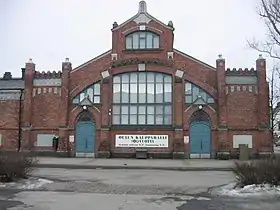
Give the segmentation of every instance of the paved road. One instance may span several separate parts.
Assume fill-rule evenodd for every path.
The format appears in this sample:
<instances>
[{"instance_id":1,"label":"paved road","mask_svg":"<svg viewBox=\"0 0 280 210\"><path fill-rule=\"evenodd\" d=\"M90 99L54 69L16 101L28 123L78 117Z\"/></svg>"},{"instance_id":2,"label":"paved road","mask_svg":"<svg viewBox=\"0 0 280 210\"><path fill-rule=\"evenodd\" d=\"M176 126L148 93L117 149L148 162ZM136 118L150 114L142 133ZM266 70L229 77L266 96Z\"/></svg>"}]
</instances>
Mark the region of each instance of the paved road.
<instances>
[{"instance_id":1,"label":"paved road","mask_svg":"<svg viewBox=\"0 0 280 210\"><path fill-rule=\"evenodd\" d=\"M229 210L234 210L238 209L245 210L272 209L279 210L279 198L263 199L264 200L256 199L233 198L212 196L208 193L210 188L228 183L233 181L235 176L230 172L193 172L171 171L105 170L78 170L56 169L39 169L33 173L36 176L51 179L55 182L44 186L40 189L35 191L0 191L0 210L4 209L15 210L59 210L63 209L74 210L78 209L89 210L104 210L154 210L158 209L165 210Z\"/></svg>"}]
</instances>

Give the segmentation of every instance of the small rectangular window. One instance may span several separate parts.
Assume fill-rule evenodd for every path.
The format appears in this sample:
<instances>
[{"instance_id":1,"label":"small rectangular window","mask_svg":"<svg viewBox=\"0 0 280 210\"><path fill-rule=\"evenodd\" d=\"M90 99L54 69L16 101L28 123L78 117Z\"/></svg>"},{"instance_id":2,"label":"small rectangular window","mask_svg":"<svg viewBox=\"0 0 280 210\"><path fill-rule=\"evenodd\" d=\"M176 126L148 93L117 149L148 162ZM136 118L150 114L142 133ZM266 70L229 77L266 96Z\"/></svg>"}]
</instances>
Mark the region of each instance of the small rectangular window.
<instances>
[{"instance_id":1,"label":"small rectangular window","mask_svg":"<svg viewBox=\"0 0 280 210\"><path fill-rule=\"evenodd\" d=\"M112 122L113 120L113 124L120 124L120 115L116 114L114 114L113 117Z\"/></svg>"},{"instance_id":2,"label":"small rectangular window","mask_svg":"<svg viewBox=\"0 0 280 210\"><path fill-rule=\"evenodd\" d=\"M127 114L128 114L128 106L121 106L121 113L122 115Z\"/></svg>"},{"instance_id":3,"label":"small rectangular window","mask_svg":"<svg viewBox=\"0 0 280 210\"><path fill-rule=\"evenodd\" d=\"M164 118L164 123L165 125L169 125L172 124L172 115L166 115L165 113Z\"/></svg>"},{"instance_id":4,"label":"small rectangular window","mask_svg":"<svg viewBox=\"0 0 280 210\"><path fill-rule=\"evenodd\" d=\"M128 103L129 101L129 84L122 84L122 87L121 100L122 103Z\"/></svg>"},{"instance_id":5,"label":"small rectangular window","mask_svg":"<svg viewBox=\"0 0 280 210\"><path fill-rule=\"evenodd\" d=\"M132 38L133 37L129 36L127 37L126 38L126 49L132 49L132 45L133 41L132 43Z\"/></svg>"},{"instance_id":6,"label":"small rectangular window","mask_svg":"<svg viewBox=\"0 0 280 210\"><path fill-rule=\"evenodd\" d=\"M146 124L146 115L138 115L138 124L143 124L141 125Z\"/></svg>"},{"instance_id":7,"label":"small rectangular window","mask_svg":"<svg viewBox=\"0 0 280 210\"><path fill-rule=\"evenodd\" d=\"M94 87L94 95L100 95L100 84L98 83L99 84L95 84Z\"/></svg>"},{"instance_id":8,"label":"small rectangular window","mask_svg":"<svg viewBox=\"0 0 280 210\"><path fill-rule=\"evenodd\" d=\"M160 125L158 124L163 124L163 115L156 115L156 120L155 124Z\"/></svg>"},{"instance_id":9,"label":"small rectangular window","mask_svg":"<svg viewBox=\"0 0 280 210\"><path fill-rule=\"evenodd\" d=\"M121 124L125 125L128 124L129 116L125 114L122 114L121 117Z\"/></svg>"},{"instance_id":10,"label":"small rectangular window","mask_svg":"<svg viewBox=\"0 0 280 210\"><path fill-rule=\"evenodd\" d=\"M192 100L192 95L186 95L186 103L190 104L190 103L194 102Z\"/></svg>"},{"instance_id":11,"label":"small rectangular window","mask_svg":"<svg viewBox=\"0 0 280 210\"><path fill-rule=\"evenodd\" d=\"M147 117L147 124L152 125L156 124L155 123L155 119L153 118L156 117L152 114L148 114Z\"/></svg>"},{"instance_id":12,"label":"small rectangular window","mask_svg":"<svg viewBox=\"0 0 280 210\"><path fill-rule=\"evenodd\" d=\"M100 103L100 96L94 96L94 98L93 102L96 103Z\"/></svg>"},{"instance_id":13,"label":"small rectangular window","mask_svg":"<svg viewBox=\"0 0 280 210\"><path fill-rule=\"evenodd\" d=\"M131 105L130 108L130 114L137 114L137 106L133 105Z\"/></svg>"},{"instance_id":14,"label":"small rectangular window","mask_svg":"<svg viewBox=\"0 0 280 210\"><path fill-rule=\"evenodd\" d=\"M139 35L136 33L134 33L133 36L133 49L139 49Z\"/></svg>"},{"instance_id":15,"label":"small rectangular window","mask_svg":"<svg viewBox=\"0 0 280 210\"><path fill-rule=\"evenodd\" d=\"M152 49L153 47L153 35L151 34L147 34L146 41L147 47L148 49Z\"/></svg>"},{"instance_id":16,"label":"small rectangular window","mask_svg":"<svg viewBox=\"0 0 280 210\"><path fill-rule=\"evenodd\" d=\"M120 106L115 105L114 107L113 105L113 114L120 114Z\"/></svg>"},{"instance_id":17,"label":"small rectangular window","mask_svg":"<svg viewBox=\"0 0 280 210\"><path fill-rule=\"evenodd\" d=\"M153 48L159 48L159 37L158 36L154 36L153 39Z\"/></svg>"},{"instance_id":18,"label":"small rectangular window","mask_svg":"<svg viewBox=\"0 0 280 210\"><path fill-rule=\"evenodd\" d=\"M130 119L130 124L134 125L137 124L137 114L130 114L130 118L129 121Z\"/></svg>"},{"instance_id":19,"label":"small rectangular window","mask_svg":"<svg viewBox=\"0 0 280 210\"><path fill-rule=\"evenodd\" d=\"M139 41L140 47L140 49L145 49L146 47L146 39L141 38Z\"/></svg>"}]
</instances>

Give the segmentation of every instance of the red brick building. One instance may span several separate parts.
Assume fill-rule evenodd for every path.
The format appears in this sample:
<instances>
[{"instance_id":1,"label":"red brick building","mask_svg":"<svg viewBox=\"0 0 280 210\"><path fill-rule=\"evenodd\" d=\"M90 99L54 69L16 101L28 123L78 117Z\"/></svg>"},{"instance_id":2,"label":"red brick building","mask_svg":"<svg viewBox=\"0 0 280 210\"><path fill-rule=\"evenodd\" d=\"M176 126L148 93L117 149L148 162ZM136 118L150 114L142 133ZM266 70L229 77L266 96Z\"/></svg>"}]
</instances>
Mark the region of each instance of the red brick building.
<instances>
[{"instance_id":1,"label":"red brick building","mask_svg":"<svg viewBox=\"0 0 280 210\"><path fill-rule=\"evenodd\" d=\"M138 13L127 21L119 25L115 22L112 29L112 49L73 69L68 58L62 64L62 70L57 72L41 72L36 69L34 64L30 58L22 70L22 78L13 78L8 71L0 81L0 146L2 150L23 150L53 151L53 136L59 136L59 143L56 153L63 153L75 156L134 156L137 151L142 150L147 151L148 155L157 156L196 158L215 158L217 154L224 153L237 152L240 144L246 144L251 148L252 154L270 152L272 147L270 142L268 95L268 85L266 79L266 61L260 56L256 61L256 69L226 69L225 60L219 55L215 68L173 48L174 32L173 22L165 24L148 14L145 1L140 1Z\"/></svg>"}]
</instances>

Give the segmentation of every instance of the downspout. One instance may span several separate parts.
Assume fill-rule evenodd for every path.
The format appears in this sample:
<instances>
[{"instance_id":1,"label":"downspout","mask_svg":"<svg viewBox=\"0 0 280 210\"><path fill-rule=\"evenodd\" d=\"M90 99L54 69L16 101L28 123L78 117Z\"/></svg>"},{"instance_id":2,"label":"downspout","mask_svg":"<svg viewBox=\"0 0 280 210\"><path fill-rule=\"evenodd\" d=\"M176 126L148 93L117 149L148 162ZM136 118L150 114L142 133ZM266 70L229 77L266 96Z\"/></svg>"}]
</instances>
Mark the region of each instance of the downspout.
<instances>
[{"instance_id":1,"label":"downspout","mask_svg":"<svg viewBox=\"0 0 280 210\"><path fill-rule=\"evenodd\" d=\"M22 103L23 89L20 89L20 93L19 106L19 113L18 128L18 152L20 151L21 147L21 140L22 132L21 128L22 114L22 108L21 110L22 106Z\"/></svg>"}]
</instances>

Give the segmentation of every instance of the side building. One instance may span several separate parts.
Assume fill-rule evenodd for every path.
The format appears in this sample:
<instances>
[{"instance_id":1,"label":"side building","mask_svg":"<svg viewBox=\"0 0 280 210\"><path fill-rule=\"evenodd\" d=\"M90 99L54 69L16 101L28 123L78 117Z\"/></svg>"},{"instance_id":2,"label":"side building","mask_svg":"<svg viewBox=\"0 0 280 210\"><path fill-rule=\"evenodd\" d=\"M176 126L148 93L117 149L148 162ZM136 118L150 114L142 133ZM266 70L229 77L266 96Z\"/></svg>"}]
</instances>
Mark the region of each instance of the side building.
<instances>
[{"instance_id":1,"label":"side building","mask_svg":"<svg viewBox=\"0 0 280 210\"><path fill-rule=\"evenodd\" d=\"M197 158L214 158L221 153L226 154L238 154L239 144L247 144L252 154L266 154L272 152L272 145L269 121L268 84L266 80L266 61L261 55L256 61L256 69L227 69L225 58L219 56L214 67L196 59L174 48L174 27L172 21L167 24L162 23L147 12L147 6L145 2L141 1L136 15L121 24L114 22L112 30L112 49L73 69L69 59L63 61L61 71L53 72L39 72L31 58L22 70L22 78L14 79L8 72L0 81L0 140L2 150L22 150L53 151L53 136L59 136L59 144L56 153L87 157L134 157L137 152L145 152L150 156L156 157Z\"/></svg>"}]
</instances>

